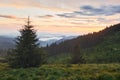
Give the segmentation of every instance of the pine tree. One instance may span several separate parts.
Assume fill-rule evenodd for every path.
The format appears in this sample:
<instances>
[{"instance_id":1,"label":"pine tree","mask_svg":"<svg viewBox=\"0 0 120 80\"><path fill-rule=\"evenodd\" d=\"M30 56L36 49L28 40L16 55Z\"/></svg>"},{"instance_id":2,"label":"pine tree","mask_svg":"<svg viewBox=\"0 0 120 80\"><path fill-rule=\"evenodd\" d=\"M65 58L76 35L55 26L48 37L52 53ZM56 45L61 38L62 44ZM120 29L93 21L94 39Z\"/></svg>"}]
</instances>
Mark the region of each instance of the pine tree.
<instances>
[{"instance_id":1,"label":"pine tree","mask_svg":"<svg viewBox=\"0 0 120 80\"><path fill-rule=\"evenodd\" d=\"M81 64L79 63L85 63L85 61L81 53L80 48L78 45L74 47L72 58L71 63L74 64L79 64L77 63Z\"/></svg>"},{"instance_id":2,"label":"pine tree","mask_svg":"<svg viewBox=\"0 0 120 80\"><path fill-rule=\"evenodd\" d=\"M23 29L20 30L20 34L22 34L16 38L16 46L14 50L11 52L13 52L15 53L10 56L13 56L9 58L9 62L12 67L18 67L16 68L22 67L20 68L35 67L39 66L43 63L42 60L43 62L42 58L43 60L42 55L43 51L40 51L39 46L38 39L36 33L36 31L34 30L32 25L30 25L30 21L28 16L27 26L26 24Z\"/></svg>"}]
</instances>

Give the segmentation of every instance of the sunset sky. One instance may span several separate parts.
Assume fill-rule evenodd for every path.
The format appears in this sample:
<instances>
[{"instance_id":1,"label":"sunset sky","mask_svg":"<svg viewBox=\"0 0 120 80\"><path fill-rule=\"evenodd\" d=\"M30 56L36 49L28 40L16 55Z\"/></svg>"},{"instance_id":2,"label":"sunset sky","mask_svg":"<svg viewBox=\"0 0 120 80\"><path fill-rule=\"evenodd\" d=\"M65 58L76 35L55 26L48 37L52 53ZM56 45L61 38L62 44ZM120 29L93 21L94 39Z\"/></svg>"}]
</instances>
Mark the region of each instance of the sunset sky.
<instances>
[{"instance_id":1,"label":"sunset sky","mask_svg":"<svg viewBox=\"0 0 120 80\"><path fill-rule=\"evenodd\" d=\"M119 23L120 21L120 0L0 0L0 35L16 35L18 34L18 30L21 29L24 24L26 24L27 17L30 16L31 22L32 20L31 24L34 25L36 30L37 30L37 34L47 35L51 34L52 35L78 35L85 34L91 32L98 31L108 26Z\"/></svg>"}]
</instances>

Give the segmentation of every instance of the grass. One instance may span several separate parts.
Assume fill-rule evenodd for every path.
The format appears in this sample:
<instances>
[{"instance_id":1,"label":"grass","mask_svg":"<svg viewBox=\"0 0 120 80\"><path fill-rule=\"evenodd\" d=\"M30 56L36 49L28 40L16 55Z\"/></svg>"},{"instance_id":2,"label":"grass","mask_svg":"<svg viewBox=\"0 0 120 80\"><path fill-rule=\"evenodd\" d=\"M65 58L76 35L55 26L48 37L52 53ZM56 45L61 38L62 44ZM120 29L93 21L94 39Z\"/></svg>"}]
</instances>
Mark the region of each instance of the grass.
<instances>
[{"instance_id":1,"label":"grass","mask_svg":"<svg viewBox=\"0 0 120 80\"><path fill-rule=\"evenodd\" d=\"M78 65L71 64L73 65L69 64L64 64L44 65L38 68L31 68L21 69L23 68L19 69L14 69L8 68L10 67L6 64L0 64L0 80L120 80L120 64L76 64ZM2 67L5 66L4 68Z\"/></svg>"},{"instance_id":2,"label":"grass","mask_svg":"<svg viewBox=\"0 0 120 80\"><path fill-rule=\"evenodd\" d=\"M5 70L10 69L8 64L6 63L0 63L0 71L3 70Z\"/></svg>"}]
</instances>

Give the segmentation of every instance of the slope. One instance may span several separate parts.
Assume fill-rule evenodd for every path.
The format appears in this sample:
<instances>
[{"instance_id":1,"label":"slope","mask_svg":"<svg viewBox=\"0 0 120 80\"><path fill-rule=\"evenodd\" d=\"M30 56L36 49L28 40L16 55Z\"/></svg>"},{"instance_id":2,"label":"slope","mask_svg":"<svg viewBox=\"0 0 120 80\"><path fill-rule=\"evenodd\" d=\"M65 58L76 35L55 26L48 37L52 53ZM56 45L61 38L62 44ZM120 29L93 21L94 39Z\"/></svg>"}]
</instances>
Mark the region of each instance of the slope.
<instances>
[{"instance_id":1,"label":"slope","mask_svg":"<svg viewBox=\"0 0 120 80\"><path fill-rule=\"evenodd\" d=\"M105 42L105 37L107 37L113 35L115 33L119 32L120 30L120 24L118 24L108 27L105 28L105 29L98 32L95 32L80 36L74 39L69 40L62 42L58 44L55 43L50 46L44 49L48 51L47 52L51 55L56 55L62 53L71 53L73 51L74 47L78 45L79 47L80 45L80 49L86 49L94 47L101 44L104 40Z\"/></svg>"}]
</instances>

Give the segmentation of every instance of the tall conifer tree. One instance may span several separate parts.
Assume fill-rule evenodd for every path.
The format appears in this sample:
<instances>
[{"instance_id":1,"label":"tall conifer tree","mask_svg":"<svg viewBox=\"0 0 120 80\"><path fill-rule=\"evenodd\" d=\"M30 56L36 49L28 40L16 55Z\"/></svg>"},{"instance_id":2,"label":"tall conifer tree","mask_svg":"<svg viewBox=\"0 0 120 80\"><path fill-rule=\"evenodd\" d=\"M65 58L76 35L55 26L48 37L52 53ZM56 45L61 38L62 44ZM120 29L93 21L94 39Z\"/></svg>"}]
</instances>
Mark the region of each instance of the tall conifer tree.
<instances>
[{"instance_id":1,"label":"tall conifer tree","mask_svg":"<svg viewBox=\"0 0 120 80\"><path fill-rule=\"evenodd\" d=\"M32 67L36 67L40 65L41 63L42 65L41 51L39 50L39 46L38 39L36 33L36 31L34 30L32 25L30 25L30 21L28 16L28 18L27 25L24 25L24 28L20 30L20 34L22 34L16 38L16 46L14 50L13 49L14 54L13 54L11 59L10 60L10 65L13 67L19 67L17 68L21 67L23 68Z\"/></svg>"},{"instance_id":2,"label":"tall conifer tree","mask_svg":"<svg viewBox=\"0 0 120 80\"><path fill-rule=\"evenodd\" d=\"M72 59L71 63L76 64L86 63L85 62L85 61L81 53L79 45L77 45L76 47L75 45L73 52Z\"/></svg>"}]
</instances>

